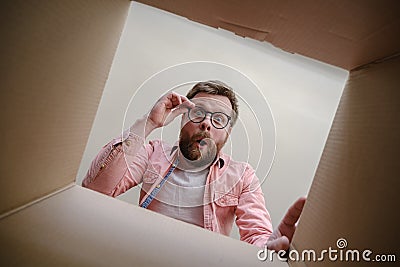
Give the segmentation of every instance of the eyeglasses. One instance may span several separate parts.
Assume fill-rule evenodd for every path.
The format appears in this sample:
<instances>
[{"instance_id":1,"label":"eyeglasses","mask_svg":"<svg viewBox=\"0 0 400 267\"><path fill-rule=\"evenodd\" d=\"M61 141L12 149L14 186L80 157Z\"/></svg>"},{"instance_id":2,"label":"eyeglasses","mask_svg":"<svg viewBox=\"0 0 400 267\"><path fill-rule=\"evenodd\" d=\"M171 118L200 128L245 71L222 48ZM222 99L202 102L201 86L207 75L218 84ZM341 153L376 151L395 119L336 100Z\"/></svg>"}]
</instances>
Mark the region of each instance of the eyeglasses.
<instances>
[{"instance_id":1,"label":"eyeglasses","mask_svg":"<svg viewBox=\"0 0 400 267\"><path fill-rule=\"evenodd\" d=\"M207 114L210 114L211 125L212 124L214 128L218 129L222 129L226 127L231 119L231 117L226 114L222 112L209 112L200 107L196 107L192 108L188 108L188 116L190 120L191 121L195 123L200 123L205 120Z\"/></svg>"}]
</instances>

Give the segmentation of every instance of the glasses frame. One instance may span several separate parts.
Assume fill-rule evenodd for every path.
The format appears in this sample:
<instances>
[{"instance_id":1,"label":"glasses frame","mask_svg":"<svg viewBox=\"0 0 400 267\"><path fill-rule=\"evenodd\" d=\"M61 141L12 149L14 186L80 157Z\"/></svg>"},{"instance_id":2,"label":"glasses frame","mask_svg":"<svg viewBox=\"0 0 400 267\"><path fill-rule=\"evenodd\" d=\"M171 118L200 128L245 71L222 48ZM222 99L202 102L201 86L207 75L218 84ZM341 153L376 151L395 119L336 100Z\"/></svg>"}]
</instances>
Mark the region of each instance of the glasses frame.
<instances>
[{"instance_id":1,"label":"glasses frame","mask_svg":"<svg viewBox=\"0 0 400 267\"><path fill-rule=\"evenodd\" d=\"M194 107L200 109L204 111L204 117L199 121L193 121L191 117L190 116L190 111L194 108L188 108L188 112L187 114L190 121L194 123L200 123L204 121L206 118L208 113L209 115L210 113L210 120L213 127L217 129L223 129L227 127L231 120L231 116L230 116L223 112L211 112L207 111L204 109L200 107ZM221 114L225 115L228 119L226 125L225 125L222 127L218 127L214 124L213 117L216 114Z\"/></svg>"}]
</instances>

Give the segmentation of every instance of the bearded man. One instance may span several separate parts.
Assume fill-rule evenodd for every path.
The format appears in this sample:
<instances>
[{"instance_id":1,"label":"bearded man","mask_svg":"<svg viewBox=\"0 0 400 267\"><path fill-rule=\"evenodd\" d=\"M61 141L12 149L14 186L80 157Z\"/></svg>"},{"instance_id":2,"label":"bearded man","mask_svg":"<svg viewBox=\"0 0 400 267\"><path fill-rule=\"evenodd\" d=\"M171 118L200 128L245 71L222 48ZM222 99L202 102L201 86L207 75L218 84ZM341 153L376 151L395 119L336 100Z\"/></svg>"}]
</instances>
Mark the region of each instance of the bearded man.
<instances>
[{"instance_id":1,"label":"bearded man","mask_svg":"<svg viewBox=\"0 0 400 267\"><path fill-rule=\"evenodd\" d=\"M227 85L219 81L198 82L187 94L186 97L173 92L168 93L159 99L148 114L137 120L124 134L105 145L93 161L83 182L83 186L111 196L115 197L140 184L142 185L139 204L140 206L176 219L187 222L224 235L230 235L234 220L238 227L241 240L260 247L267 245L269 249L278 251L288 249L296 227L296 223L304 206L305 198L301 198L292 205L277 228L273 231L270 216L265 206L264 196L254 170L248 163L236 161L221 151L228 138L238 117L238 102L234 91ZM153 140L145 144L146 137L155 129L166 126L178 116L181 116L181 128L178 143L171 146L160 140Z\"/></svg>"}]
</instances>

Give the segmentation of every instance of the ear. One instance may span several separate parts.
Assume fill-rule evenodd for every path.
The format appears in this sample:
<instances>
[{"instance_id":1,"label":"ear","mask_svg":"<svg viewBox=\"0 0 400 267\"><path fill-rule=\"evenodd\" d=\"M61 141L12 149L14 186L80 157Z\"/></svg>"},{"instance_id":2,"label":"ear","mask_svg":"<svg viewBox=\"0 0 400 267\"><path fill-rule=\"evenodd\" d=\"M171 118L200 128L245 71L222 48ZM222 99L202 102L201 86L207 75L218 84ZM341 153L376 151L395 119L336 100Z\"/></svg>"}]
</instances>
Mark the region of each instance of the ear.
<instances>
[{"instance_id":1,"label":"ear","mask_svg":"<svg viewBox=\"0 0 400 267\"><path fill-rule=\"evenodd\" d=\"M227 129L228 137L230 135L233 127L232 125L229 125L228 130Z\"/></svg>"},{"instance_id":2,"label":"ear","mask_svg":"<svg viewBox=\"0 0 400 267\"><path fill-rule=\"evenodd\" d=\"M225 143L227 141L231 133L233 127L230 125L225 128L226 130L227 136L226 134Z\"/></svg>"},{"instance_id":3,"label":"ear","mask_svg":"<svg viewBox=\"0 0 400 267\"><path fill-rule=\"evenodd\" d=\"M185 125L189 123L190 121L188 118L187 112L186 112L182 114L181 117L180 129L182 129Z\"/></svg>"},{"instance_id":4,"label":"ear","mask_svg":"<svg viewBox=\"0 0 400 267\"><path fill-rule=\"evenodd\" d=\"M224 129L226 129L226 133L227 133L224 141L224 145L226 143L231 133L233 127L231 126L228 127L228 126Z\"/></svg>"}]
</instances>

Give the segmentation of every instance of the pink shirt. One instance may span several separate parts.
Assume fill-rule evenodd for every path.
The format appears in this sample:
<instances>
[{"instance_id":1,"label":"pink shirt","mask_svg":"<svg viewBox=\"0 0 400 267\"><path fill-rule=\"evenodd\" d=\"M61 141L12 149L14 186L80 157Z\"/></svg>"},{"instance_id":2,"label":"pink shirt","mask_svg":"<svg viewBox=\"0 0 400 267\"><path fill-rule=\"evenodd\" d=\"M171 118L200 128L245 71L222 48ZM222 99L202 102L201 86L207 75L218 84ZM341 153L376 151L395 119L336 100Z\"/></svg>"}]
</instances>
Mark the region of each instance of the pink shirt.
<instances>
[{"instance_id":1,"label":"pink shirt","mask_svg":"<svg viewBox=\"0 0 400 267\"><path fill-rule=\"evenodd\" d=\"M203 206L204 228L226 235L230 234L235 219L242 240L262 248L273 231L270 217L265 205L263 194L260 187L259 181L250 165L246 163L234 161L230 156L220 152L219 158L210 166L204 190ZM115 139L105 145L93 161L82 183L83 186L110 196L116 197L138 184L142 184L140 203L142 203L147 196L161 181L170 168L177 153L177 146L171 146L159 140L151 141L145 145L143 138L126 131L123 136ZM135 155L130 155L129 148L139 149Z\"/></svg>"}]
</instances>

